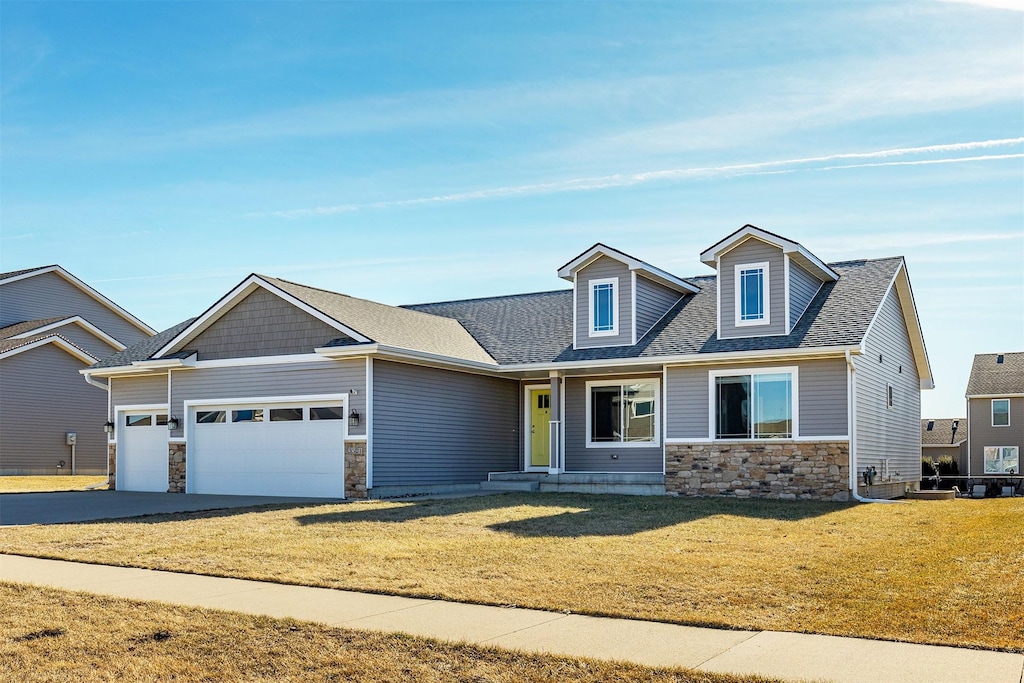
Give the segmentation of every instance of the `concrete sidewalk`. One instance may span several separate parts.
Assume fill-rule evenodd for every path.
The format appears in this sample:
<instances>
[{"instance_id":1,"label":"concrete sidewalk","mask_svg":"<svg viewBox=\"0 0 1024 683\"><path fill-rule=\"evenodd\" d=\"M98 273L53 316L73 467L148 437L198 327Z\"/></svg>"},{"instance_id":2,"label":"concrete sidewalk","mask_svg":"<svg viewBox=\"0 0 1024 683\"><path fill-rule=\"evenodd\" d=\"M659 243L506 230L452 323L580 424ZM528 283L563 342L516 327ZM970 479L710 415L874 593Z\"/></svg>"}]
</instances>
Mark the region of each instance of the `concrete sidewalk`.
<instances>
[{"instance_id":1,"label":"concrete sidewalk","mask_svg":"<svg viewBox=\"0 0 1024 683\"><path fill-rule=\"evenodd\" d=\"M494 607L177 573L0 555L0 579L114 596L318 622L348 628L394 632L530 651L630 661L652 666L680 666L721 673L758 674L790 680L806 679L856 683L943 682L1023 683L1024 655L837 637L773 632L729 631L623 619L600 618L524 609Z\"/></svg>"}]
</instances>

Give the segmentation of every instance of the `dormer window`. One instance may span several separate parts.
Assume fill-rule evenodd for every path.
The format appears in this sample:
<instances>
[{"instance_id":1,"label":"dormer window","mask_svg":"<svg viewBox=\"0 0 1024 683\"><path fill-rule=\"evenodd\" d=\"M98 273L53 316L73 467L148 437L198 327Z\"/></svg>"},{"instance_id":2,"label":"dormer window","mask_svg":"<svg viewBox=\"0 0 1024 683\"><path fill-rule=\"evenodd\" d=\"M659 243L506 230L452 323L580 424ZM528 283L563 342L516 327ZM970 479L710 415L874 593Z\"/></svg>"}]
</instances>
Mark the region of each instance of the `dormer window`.
<instances>
[{"instance_id":1,"label":"dormer window","mask_svg":"<svg viewBox=\"0 0 1024 683\"><path fill-rule=\"evenodd\" d=\"M735 266L736 326L765 325L770 323L767 296L769 289L769 262L750 264L739 264Z\"/></svg>"},{"instance_id":2,"label":"dormer window","mask_svg":"<svg viewBox=\"0 0 1024 683\"><path fill-rule=\"evenodd\" d=\"M590 280L590 321L589 330L590 336L613 336L618 334L618 325L619 311L617 290L618 284L618 278L607 278Z\"/></svg>"}]
</instances>

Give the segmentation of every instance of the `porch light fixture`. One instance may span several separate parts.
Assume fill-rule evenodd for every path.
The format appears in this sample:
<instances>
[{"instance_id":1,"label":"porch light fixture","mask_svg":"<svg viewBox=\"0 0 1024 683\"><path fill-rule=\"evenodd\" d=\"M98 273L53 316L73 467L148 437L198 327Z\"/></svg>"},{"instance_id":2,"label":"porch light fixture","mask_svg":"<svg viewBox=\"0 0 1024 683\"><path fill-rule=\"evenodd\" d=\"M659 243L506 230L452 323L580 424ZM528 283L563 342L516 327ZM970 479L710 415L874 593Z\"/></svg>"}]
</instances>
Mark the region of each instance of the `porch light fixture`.
<instances>
[{"instance_id":1,"label":"porch light fixture","mask_svg":"<svg viewBox=\"0 0 1024 683\"><path fill-rule=\"evenodd\" d=\"M360 415L354 408L349 415L349 426L355 427L359 425L360 421Z\"/></svg>"},{"instance_id":2,"label":"porch light fixture","mask_svg":"<svg viewBox=\"0 0 1024 683\"><path fill-rule=\"evenodd\" d=\"M168 429L173 431L178 429L180 425L179 419L175 416L171 416L168 420L167 425Z\"/></svg>"},{"instance_id":3,"label":"porch light fixture","mask_svg":"<svg viewBox=\"0 0 1024 683\"><path fill-rule=\"evenodd\" d=\"M111 421L107 421L104 425L104 430L107 434L111 434L114 432L115 424Z\"/></svg>"}]
</instances>

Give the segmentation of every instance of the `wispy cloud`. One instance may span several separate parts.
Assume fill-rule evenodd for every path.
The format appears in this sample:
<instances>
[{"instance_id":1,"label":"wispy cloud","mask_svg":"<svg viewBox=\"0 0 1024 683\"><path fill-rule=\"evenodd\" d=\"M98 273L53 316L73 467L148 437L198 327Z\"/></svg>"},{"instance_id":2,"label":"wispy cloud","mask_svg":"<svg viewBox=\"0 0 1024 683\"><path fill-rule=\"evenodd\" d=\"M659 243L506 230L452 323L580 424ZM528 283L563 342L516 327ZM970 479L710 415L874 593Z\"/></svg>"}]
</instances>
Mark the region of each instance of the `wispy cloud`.
<instances>
[{"instance_id":1,"label":"wispy cloud","mask_svg":"<svg viewBox=\"0 0 1024 683\"><path fill-rule=\"evenodd\" d=\"M355 203L267 212L252 212L247 217L273 217L290 219L330 215L365 210L468 201L625 187L656 181L677 181L715 176L722 177L734 177L756 174L816 171L820 172L869 167L993 161L1024 157L1022 153L898 161L886 161L858 164L836 164L832 162L868 159L884 159L913 155L943 154L1024 145L1024 137L914 147L896 148L867 152L841 153L819 156L727 165L669 169L627 174L617 174L570 179L558 181L491 188L433 196L363 203Z\"/></svg>"},{"instance_id":2,"label":"wispy cloud","mask_svg":"<svg viewBox=\"0 0 1024 683\"><path fill-rule=\"evenodd\" d=\"M1014 10L1020 12L1024 12L1024 0L941 0L942 2L973 5L981 7L997 9Z\"/></svg>"}]
</instances>

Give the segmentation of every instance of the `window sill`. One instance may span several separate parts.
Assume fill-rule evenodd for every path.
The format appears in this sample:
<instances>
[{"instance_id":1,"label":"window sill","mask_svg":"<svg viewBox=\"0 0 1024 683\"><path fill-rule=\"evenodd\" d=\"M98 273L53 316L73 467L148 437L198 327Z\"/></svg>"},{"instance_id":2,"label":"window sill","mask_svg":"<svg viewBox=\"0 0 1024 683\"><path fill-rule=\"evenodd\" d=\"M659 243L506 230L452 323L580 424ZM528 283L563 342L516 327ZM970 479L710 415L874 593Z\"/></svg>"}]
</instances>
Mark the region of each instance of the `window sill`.
<instances>
[{"instance_id":1,"label":"window sill","mask_svg":"<svg viewBox=\"0 0 1024 683\"><path fill-rule=\"evenodd\" d=\"M584 448L591 449L608 449L631 448L657 448L661 446L660 441L642 442L630 441L632 442L587 442Z\"/></svg>"}]
</instances>

